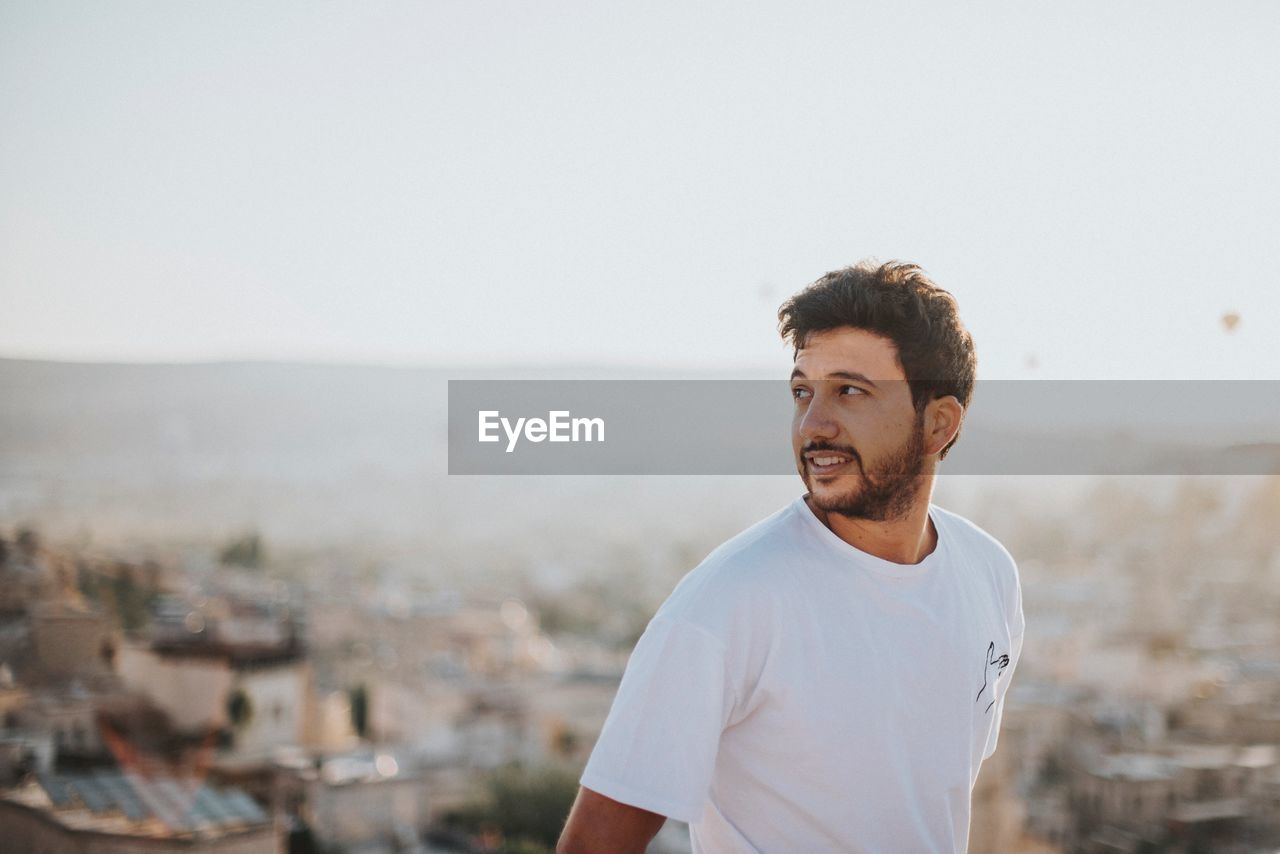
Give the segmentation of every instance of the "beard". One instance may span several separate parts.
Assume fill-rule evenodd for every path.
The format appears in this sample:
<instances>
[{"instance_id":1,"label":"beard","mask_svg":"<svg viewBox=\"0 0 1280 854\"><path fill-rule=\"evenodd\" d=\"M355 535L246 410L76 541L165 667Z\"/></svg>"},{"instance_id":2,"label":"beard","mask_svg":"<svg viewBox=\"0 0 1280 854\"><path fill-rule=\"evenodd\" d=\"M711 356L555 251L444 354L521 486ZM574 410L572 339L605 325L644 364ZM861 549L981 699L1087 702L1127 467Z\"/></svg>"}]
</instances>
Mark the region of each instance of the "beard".
<instances>
[{"instance_id":1,"label":"beard","mask_svg":"<svg viewBox=\"0 0 1280 854\"><path fill-rule=\"evenodd\" d=\"M884 521L904 515L912 506L923 484L924 450L923 412L920 412L912 430L901 445L867 469L860 455L850 449L819 445L804 449L841 451L851 455L861 471L860 483L838 493L826 492L821 495L815 493L802 456L801 477L811 496L812 504L819 510L848 517L873 521ZM851 474L834 475L836 484L841 479L851 479Z\"/></svg>"}]
</instances>

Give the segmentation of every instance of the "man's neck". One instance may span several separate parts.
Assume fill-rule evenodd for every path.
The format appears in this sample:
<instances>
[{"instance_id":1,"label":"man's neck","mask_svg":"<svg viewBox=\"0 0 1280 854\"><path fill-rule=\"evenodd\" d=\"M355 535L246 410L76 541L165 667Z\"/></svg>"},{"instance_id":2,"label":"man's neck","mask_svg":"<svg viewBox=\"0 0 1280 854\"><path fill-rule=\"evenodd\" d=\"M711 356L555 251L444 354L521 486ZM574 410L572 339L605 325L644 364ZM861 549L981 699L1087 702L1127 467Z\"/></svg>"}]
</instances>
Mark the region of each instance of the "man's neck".
<instances>
[{"instance_id":1,"label":"man's neck","mask_svg":"<svg viewBox=\"0 0 1280 854\"><path fill-rule=\"evenodd\" d=\"M908 565L918 564L937 548L938 534L929 516L930 489L921 490L921 494L906 513L891 520L880 521L852 518L833 513L827 513L814 506L808 493L804 499L817 518L844 541L864 552L893 563Z\"/></svg>"}]
</instances>

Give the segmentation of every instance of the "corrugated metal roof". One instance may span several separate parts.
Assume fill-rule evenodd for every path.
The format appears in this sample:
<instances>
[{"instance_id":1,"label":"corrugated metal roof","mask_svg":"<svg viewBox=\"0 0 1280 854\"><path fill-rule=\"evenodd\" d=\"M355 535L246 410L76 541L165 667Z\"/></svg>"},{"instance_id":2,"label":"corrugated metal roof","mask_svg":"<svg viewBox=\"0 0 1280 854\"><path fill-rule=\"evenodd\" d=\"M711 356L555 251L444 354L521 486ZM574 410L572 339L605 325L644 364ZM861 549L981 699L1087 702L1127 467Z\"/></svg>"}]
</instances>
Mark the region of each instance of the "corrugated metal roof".
<instances>
[{"instance_id":1,"label":"corrugated metal roof","mask_svg":"<svg viewBox=\"0 0 1280 854\"><path fill-rule=\"evenodd\" d=\"M63 774L38 774L37 779L52 803L54 810L83 807L95 815L122 814L131 821L158 820L173 832L187 832L197 828L217 830L269 822L269 818L259 805L240 789L217 789L201 782L168 777L148 778L138 774L100 770Z\"/></svg>"}]
</instances>

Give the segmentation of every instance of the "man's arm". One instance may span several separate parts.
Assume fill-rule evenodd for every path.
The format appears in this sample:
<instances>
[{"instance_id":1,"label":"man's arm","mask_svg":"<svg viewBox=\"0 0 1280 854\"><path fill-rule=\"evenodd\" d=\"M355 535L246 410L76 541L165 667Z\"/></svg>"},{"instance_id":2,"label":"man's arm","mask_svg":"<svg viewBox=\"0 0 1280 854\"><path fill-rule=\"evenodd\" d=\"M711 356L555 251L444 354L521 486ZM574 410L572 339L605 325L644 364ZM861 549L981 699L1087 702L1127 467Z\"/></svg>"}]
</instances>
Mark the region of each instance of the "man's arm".
<instances>
[{"instance_id":1,"label":"man's arm","mask_svg":"<svg viewBox=\"0 0 1280 854\"><path fill-rule=\"evenodd\" d=\"M642 854L666 821L665 816L616 801L585 787L581 787L556 848L557 854Z\"/></svg>"},{"instance_id":2,"label":"man's arm","mask_svg":"<svg viewBox=\"0 0 1280 854\"><path fill-rule=\"evenodd\" d=\"M579 781L581 787L558 845L558 854L641 854L669 816L683 822L695 822L705 809L716 764L720 738L733 711L737 694L729 682L725 643L711 631L676 614L664 615L660 609L635 645L607 717Z\"/></svg>"}]
</instances>

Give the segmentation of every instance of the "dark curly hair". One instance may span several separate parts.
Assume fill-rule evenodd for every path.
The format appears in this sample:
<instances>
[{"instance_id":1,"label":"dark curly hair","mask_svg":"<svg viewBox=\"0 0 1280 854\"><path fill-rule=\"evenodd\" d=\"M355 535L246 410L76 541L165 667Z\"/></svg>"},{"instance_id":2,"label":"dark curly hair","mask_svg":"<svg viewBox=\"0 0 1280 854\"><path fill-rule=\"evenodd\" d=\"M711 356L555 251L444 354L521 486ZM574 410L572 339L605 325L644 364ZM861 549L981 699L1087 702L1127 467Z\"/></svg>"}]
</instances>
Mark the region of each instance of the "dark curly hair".
<instances>
[{"instance_id":1,"label":"dark curly hair","mask_svg":"<svg viewBox=\"0 0 1280 854\"><path fill-rule=\"evenodd\" d=\"M950 293L936 285L918 265L902 261L877 262L865 260L849 267L829 272L787 300L778 311L778 329L783 338L792 344L796 356L813 333L847 326L863 329L888 339L896 346L898 360L908 381L916 411L920 413L931 399L952 395L967 409L972 396L976 373L976 356L972 338L959 319L957 302ZM943 458L960 433L939 454Z\"/></svg>"}]
</instances>

